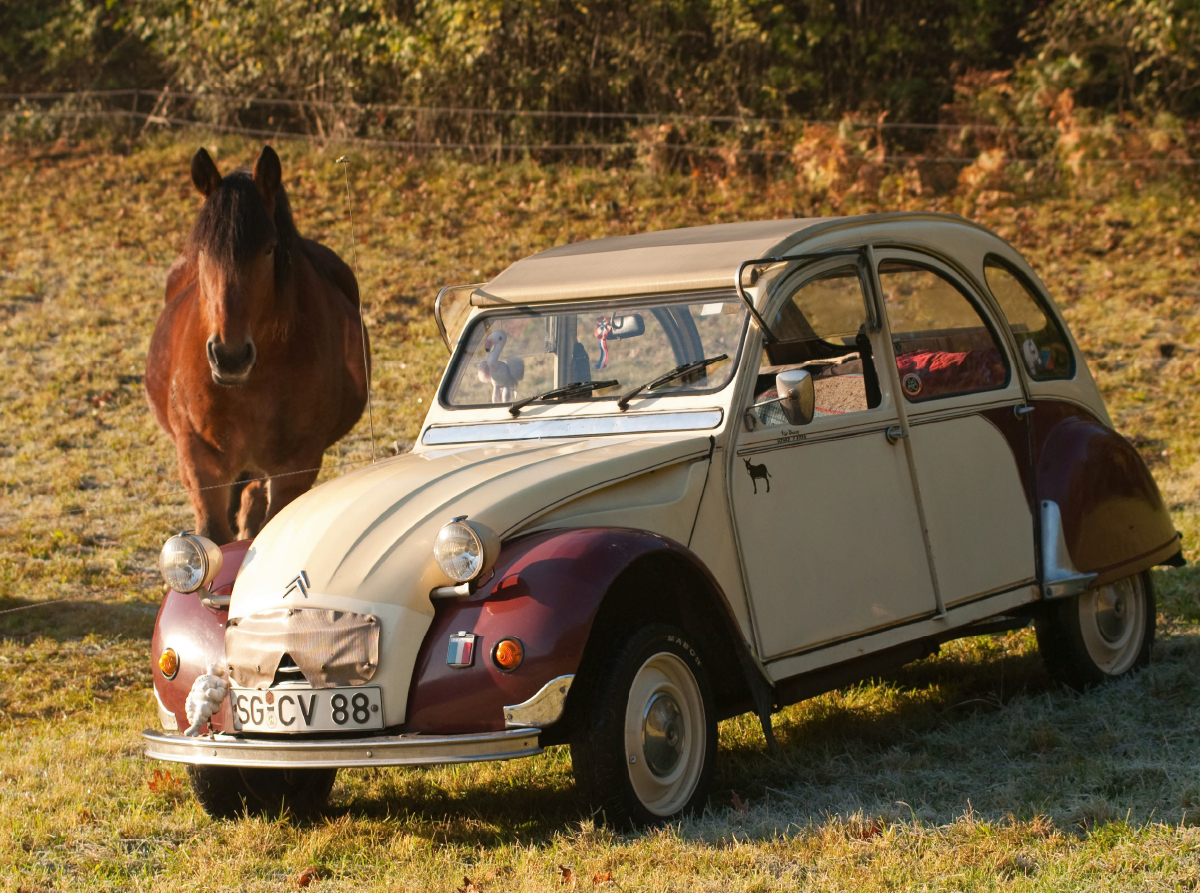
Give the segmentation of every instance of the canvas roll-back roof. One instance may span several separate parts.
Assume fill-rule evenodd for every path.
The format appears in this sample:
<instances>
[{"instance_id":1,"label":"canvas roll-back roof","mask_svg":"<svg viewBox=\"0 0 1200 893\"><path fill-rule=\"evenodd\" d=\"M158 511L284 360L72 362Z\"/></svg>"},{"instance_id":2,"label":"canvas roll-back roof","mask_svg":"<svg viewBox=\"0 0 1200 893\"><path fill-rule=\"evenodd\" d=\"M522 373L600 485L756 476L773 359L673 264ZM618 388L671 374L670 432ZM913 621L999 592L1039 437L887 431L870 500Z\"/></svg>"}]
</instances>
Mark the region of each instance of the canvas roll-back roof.
<instances>
[{"instance_id":1,"label":"canvas roll-back roof","mask_svg":"<svg viewBox=\"0 0 1200 893\"><path fill-rule=\"evenodd\" d=\"M805 230L832 218L807 218L710 225L585 241L555 247L515 262L490 282L475 290L471 304L484 306L689 291L733 287L736 270L743 261L782 255L803 239Z\"/></svg>"},{"instance_id":2,"label":"canvas roll-back roof","mask_svg":"<svg viewBox=\"0 0 1200 893\"><path fill-rule=\"evenodd\" d=\"M992 232L955 214L920 212L884 212L850 217L804 218L709 225L584 241L558 246L518 261L472 292L470 305L483 307L733 288L738 265L753 259L804 255L807 240L829 249L831 243L827 236L839 231L838 244L856 244L856 237L866 241L903 237L914 244L940 248L963 239L976 242L982 235L999 246L1006 245Z\"/></svg>"}]
</instances>

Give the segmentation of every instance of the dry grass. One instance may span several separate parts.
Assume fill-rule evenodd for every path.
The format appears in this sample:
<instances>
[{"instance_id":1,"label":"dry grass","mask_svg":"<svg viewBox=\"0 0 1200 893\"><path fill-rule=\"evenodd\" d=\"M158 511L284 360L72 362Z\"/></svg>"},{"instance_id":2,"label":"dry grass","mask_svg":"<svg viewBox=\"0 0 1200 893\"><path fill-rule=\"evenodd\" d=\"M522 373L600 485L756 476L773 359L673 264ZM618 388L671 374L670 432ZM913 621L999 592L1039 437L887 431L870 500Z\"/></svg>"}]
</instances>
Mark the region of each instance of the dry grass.
<instances>
[{"instance_id":1,"label":"dry grass","mask_svg":"<svg viewBox=\"0 0 1200 893\"><path fill-rule=\"evenodd\" d=\"M191 522L170 445L149 419L141 384L142 365L169 264L199 203L186 174L192 145L163 142L123 156L99 150L8 152L0 169L0 393L5 409L0 441L0 610L35 605L0 617L0 882L4 889L292 889L302 868L319 867L314 890L456 890L469 878L483 890L564 889L564 865L582 890L607 872L622 890L1194 888L1200 875L1198 813L1200 607L1194 568L1158 573L1160 644L1150 670L1103 691L1074 696L1048 684L1029 632L957 643L894 676L796 705L777 717L783 755L768 757L755 723L744 717L723 724L716 791L704 818L645 835L612 835L579 813L563 748L533 760L442 769L343 772L325 818L306 824L284 818L212 822L195 806L177 769L142 761L138 731L155 723L146 652L161 587L154 564L163 535ZM900 179L834 208L785 179L747 181L519 164L501 168L356 155L353 169L363 285L376 362L376 445L383 450L413 437L446 358L429 314L438 285L487 278L519 256L572 239L706 222L903 207L955 210L993 227L1027 253L1064 306L1120 427L1150 460L1192 556L1200 536L1196 250L1200 245L1200 214L1194 198L1169 186L1009 205L1003 196L940 198L907 194ZM280 151L301 230L348 254L345 199L335 154L285 144ZM326 456L326 478L370 455L365 422ZM252 160L255 146L223 139L214 144L223 167Z\"/></svg>"}]
</instances>

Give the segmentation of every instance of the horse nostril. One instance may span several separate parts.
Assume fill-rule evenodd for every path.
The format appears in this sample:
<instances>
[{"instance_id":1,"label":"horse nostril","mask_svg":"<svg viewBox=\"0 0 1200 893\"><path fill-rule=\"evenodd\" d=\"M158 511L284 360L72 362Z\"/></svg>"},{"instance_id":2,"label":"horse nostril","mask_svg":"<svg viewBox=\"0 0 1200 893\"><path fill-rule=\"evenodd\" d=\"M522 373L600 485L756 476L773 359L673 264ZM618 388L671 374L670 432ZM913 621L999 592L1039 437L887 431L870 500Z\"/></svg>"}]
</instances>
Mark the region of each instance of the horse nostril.
<instances>
[{"instance_id":1,"label":"horse nostril","mask_svg":"<svg viewBox=\"0 0 1200 893\"><path fill-rule=\"evenodd\" d=\"M248 339L239 347L231 348L224 343L219 341L213 336L208 341L206 347L209 362L215 375L227 377L238 377L248 374L256 359L256 350L252 340Z\"/></svg>"}]
</instances>

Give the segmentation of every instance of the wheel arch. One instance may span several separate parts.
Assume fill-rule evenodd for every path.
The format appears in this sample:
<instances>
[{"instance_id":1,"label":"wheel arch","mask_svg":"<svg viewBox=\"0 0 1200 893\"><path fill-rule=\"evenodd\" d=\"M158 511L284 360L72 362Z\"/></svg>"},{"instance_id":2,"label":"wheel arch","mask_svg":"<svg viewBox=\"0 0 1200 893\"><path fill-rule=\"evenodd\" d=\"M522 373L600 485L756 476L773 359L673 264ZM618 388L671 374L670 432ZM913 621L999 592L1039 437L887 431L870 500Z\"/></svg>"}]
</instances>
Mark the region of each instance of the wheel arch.
<instances>
[{"instance_id":1,"label":"wheel arch","mask_svg":"<svg viewBox=\"0 0 1200 893\"><path fill-rule=\"evenodd\" d=\"M550 680L569 675L584 683L597 654L632 624L658 621L671 623L696 638L709 666L731 663L735 672L712 673L719 690L713 693L722 718L755 708L755 685L766 688L721 589L696 555L666 536L632 528L594 527L538 531L505 543L490 578L470 597L436 601L435 614L415 665L405 726L410 732L451 733L502 729L504 706L525 702ZM561 718L541 732L542 745L565 742L585 691L573 683ZM500 673L489 657L495 642L508 635L522 640L526 660L516 672ZM450 668L445 659L448 637L459 630L475 633L477 657L469 668Z\"/></svg>"},{"instance_id":2,"label":"wheel arch","mask_svg":"<svg viewBox=\"0 0 1200 893\"><path fill-rule=\"evenodd\" d=\"M1180 553L1180 540L1155 481L1138 451L1129 441L1078 406L1061 401L1037 400L1032 414L1036 494L1040 503L1054 502L1061 520L1063 542L1077 572L1097 575L1093 585L1102 585L1163 563L1170 563Z\"/></svg>"},{"instance_id":3,"label":"wheel arch","mask_svg":"<svg viewBox=\"0 0 1200 893\"><path fill-rule=\"evenodd\" d=\"M754 664L723 592L696 555L673 542L670 547L645 553L627 565L609 586L595 613L578 673L581 680L600 660L600 653L608 642L621 640L629 631L650 623L663 623L676 626L694 638L706 665L719 720L755 709L751 680L745 674Z\"/></svg>"},{"instance_id":4,"label":"wheel arch","mask_svg":"<svg viewBox=\"0 0 1200 893\"><path fill-rule=\"evenodd\" d=\"M156 620L151 642L151 671L153 688L161 710L173 715L179 731L186 728L185 701L196 678L205 672L208 664L225 662L224 635L228 607L207 607L201 602L203 592L181 593L171 589L164 596ZM221 546L223 557L222 567L212 584L209 593L213 596L228 596L253 540L241 540ZM171 679L164 676L159 666L160 657L168 646L177 652L180 667ZM213 728L223 732L231 724L227 700L212 719Z\"/></svg>"}]
</instances>

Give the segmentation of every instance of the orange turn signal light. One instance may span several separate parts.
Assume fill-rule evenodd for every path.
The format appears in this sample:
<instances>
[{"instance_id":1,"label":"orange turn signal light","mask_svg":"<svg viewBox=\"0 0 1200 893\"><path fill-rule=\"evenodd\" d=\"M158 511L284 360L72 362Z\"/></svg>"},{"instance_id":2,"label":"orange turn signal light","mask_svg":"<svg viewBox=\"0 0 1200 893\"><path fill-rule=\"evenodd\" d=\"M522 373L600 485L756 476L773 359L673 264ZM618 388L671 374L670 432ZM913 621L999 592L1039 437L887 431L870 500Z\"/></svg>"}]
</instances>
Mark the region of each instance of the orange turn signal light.
<instances>
[{"instance_id":1,"label":"orange turn signal light","mask_svg":"<svg viewBox=\"0 0 1200 893\"><path fill-rule=\"evenodd\" d=\"M522 643L516 638L508 637L498 641L492 652L492 660L498 668L505 672L511 672L517 669L523 660L524 652Z\"/></svg>"},{"instance_id":2,"label":"orange turn signal light","mask_svg":"<svg viewBox=\"0 0 1200 893\"><path fill-rule=\"evenodd\" d=\"M177 673L179 669L179 661L176 653L172 648L167 648L163 652L159 659L158 664L160 670L167 679L172 679Z\"/></svg>"}]
</instances>

